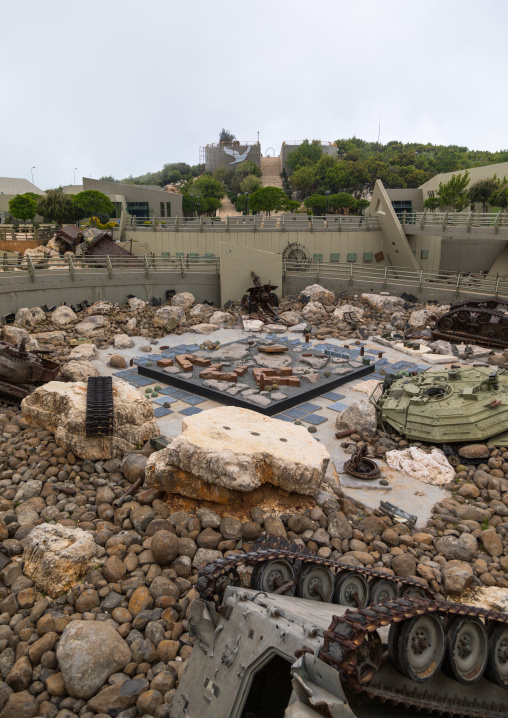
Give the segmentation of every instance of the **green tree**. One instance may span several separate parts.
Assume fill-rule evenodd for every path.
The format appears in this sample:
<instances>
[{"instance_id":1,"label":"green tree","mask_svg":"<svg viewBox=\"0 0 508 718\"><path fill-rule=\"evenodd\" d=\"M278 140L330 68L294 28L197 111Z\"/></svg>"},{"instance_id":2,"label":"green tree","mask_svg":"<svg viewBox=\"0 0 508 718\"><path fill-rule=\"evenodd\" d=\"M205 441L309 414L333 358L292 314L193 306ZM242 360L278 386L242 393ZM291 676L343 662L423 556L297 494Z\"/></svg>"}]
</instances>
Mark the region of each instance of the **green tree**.
<instances>
[{"instance_id":1,"label":"green tree","mask_svg":"<svg viewBox=\"0 0 508 718\"><path fill-rule=\"evenodd\" d=\"M300 192L300 195L311 193L317 188L318 183L318 179L316 175L315 167L309 165L305 165L297 168L291 176L290 181L291 187L292 189Z\"/></svg>"},{"instance_id":2,"label":"green tree","mask_svg":"<svg viewBox=\"0 0 508 718\"><path fill-rule=\"evenodd\" d=\"M9 211L11 215L17 219L21 219L25 221L33 219L37 213L37 201L40 196L33 193L26 193L24 194L18 194L9 201Z\"/></svg>"},{"instance_id":3,"label":"green tree","mask_svg":"<svg viewBox=\"0 0 508 718\"><path fill-rule=\"evenodd\" d=\"M434 211L439 208L440 204L440 200L439 197L430 197L424 201L424 208L430 210L430 211Z\"/></svg>"},{"instance_id":4,"label":"green tree","mask_svg":"<svg viewBox=\"0 0 508 718\"><path fill-rule=\"evenodd\" d=\"M85 190L73 196L73 200L76 206L80 208L82 212L79 218L88 217L96 217L99 215L104 215L108 217L112 215L115 209L114 205L105 194L96 190Z\"/></svg>"},{"instance_id":5,"label":"green tree","mask_svg":"<svg viewBox=\"0 0 508 718\"><path fill-rule=\"evenodd\" d=\"M73 200L72 196L56 190L47 190L46 196L39 199L37 206L37 213L50 221L58 224L71 223L75 222L83 217L83 210Z\"/></svg>"},{"instance_id":6,"label":"green tree","mask_svg":"<svg viewBox=\"0 0 508 718\"><path fill-rule=\"evenodd\" d=\"M309 142L306 138L295 150L288 155L287 163L291 170L296 170L300 165L305 164L304 160L308 160L312 164L316 163L321 158L323 153L319 142L315 141Z\"/></svg>"},{"instance_id":7,"label":"green tree","mask_svg":"<svg viewBox=\"0 0 508 718\"><path fill-rule=\"evenodd\" d=\"M343 192L335 194L329 196L329 207L336 209L344 209L348 208L350 209L355 208L356 202L355 198L350 193Z\"/></svg>"},{"instance_id":8,"label":"green tree","mask_svg":"<svg viewBox=\"0 0 508 718\"><path fill-rule=\"evenodd\" d=\"M206 174L196 179L194 179L188 182L185 189L189 194L192 193L206 198L211 197L221 200L226 194L225 189L222 183L211 176Z\"/></svg>"},{"instance_id":9,"label":"green tree","mask_svg":"<svg viewBox=\"0 0 508 718\"><path fill-rule=\"evenodd\" d=\"M500 207L504 209L508 206L508 181L506 177L504 178L496 190L492 194L489 198L488 203L493 207Z\"/></svg>"},{"instance_id":10,"label":"green tree","mask_svg":"<svg viewBox=\"0 0 508 718\"><path fill-rule=\"evenodd\" d=\"M113 176L109 175L110 176L103 176L99 178L102 181L117 182Z\"/></svg>"},{"instance_id":11,"label":"green tree","mask_svg":"<svg viewBox=\"0 0 508 718\"><path fill-rule=\"evenodd\" d=\"M248 175L243 178L240 184L240 188L241 192L248 192L251 194L255 192L262 187L261 180L257 176L253 175Z\"/></svg>"},{"instance_id":12,"label":"green tree","mask_svg":"<svg viewBox=\"0 0 508 718\"><path fill-rule=\"evenodd\" d=\"M483 212L487 212L487 205L491 196L501 184L495 174L494 177L477 181L468 188L467 194L471 203L482 203L483 207Z\"/></svg>"},{"instance_id":13,"label":"green tree","mask_svg":"<svg viewBox=\"0 0 508 718\"><path fill-rule=\"evenodd\" d=\"M470 203L467 193L467 188L469 181L469 172L467 171L463 174L453 174L451 179L446 184L440 183L438 193L441 207L449 206L458 211L460 211Z\"/></svg>"},{"instance_id":14,"label":"green tree","mask_svg":"<svg viewBox=\"0 0 508 718\"><path fill-rule=\"evenodd\" d=\"M219 141L220 143L234 141L237 137L229 131L224 128L223 127L219 134Z\"/></svg>"},{"instance_id":15,"label":"green tree","mask_svg":"<svg viewBox=\"0 0 508 718\"><path fill-rule=\"evenodd\" d=\"M305 199L304 203L309 212L309 207L313 214L321 215L325 215L326 209L327 201L325 196L316 193Z\"/></svg>"},{"instance_id":16,"label":"green tree","mask_svg":"<svg viewBox=\"0 0 508 718\"><path fill-rule=\"evenodd\" d=\"M267 186L258 190L250 197L249 202L250 209L253 211L271 213L269 212L288 211L291 207L290 202L291 202L283 190L277 187Z\"/></svg>"}]
</instances>

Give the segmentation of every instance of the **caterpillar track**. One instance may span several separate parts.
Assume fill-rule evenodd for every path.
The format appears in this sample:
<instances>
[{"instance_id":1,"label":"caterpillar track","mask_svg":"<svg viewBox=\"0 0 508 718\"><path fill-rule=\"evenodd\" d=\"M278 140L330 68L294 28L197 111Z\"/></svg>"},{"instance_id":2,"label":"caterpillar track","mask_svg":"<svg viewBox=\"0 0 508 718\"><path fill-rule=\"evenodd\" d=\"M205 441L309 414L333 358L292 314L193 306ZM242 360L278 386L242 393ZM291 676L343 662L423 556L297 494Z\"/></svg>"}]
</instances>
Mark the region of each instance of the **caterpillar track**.
<instances>
[{"instance_id":1,"label":"caterpillar track","mask_svg":"<svg viewBox=\"0 0 508 718\"><path fill-rule=\"evenodd\" d=\"M449 311L439 318L432 333L434 339L443 339L453 342L473 343L493 347L508 348L508 301L493 297L485 299L472 299L452 305Z\"/></svg>"},{"instance_id":2,"label":"caterpillar track","mask_svg":"<svg viewBox=\"0 0 508 718\"><path fill-rule=\"evenodd\" d=\"M238 659L241 664L237 674L243 682L250 669L260 671L261 655L248 664L253 650L265 650L269 645L291 663L292 699L280 713L251 710L263 699L239 692L229 712L219 712L220 680L215 676L215 687L204 703L211 705L216 696L218 715L293 718L307 716L379 716L383 702L390 706L390 712L409 717L417 712L472 718L505 718L508 710L508 614L440 600L416 579L395 577L377 569L353 566L321 558L307 549L272 536L254 545L251 552L218 559L200 570L197 585L202 598L191 605L202 621L190 619L199 647L206 653L202 670L218 663L214 676ZM185 676L176 696L171 716L199 715L183 709L198 699L189 695L189 680ZM213 623L208 633L202 629L205 610ZM192 676L200 671L198 654ZM255 641L259 617L260 641ZM245 710L238 709L240 693ZM339 713L331 708L340 705Z\"/></svg>"}]
</instances>

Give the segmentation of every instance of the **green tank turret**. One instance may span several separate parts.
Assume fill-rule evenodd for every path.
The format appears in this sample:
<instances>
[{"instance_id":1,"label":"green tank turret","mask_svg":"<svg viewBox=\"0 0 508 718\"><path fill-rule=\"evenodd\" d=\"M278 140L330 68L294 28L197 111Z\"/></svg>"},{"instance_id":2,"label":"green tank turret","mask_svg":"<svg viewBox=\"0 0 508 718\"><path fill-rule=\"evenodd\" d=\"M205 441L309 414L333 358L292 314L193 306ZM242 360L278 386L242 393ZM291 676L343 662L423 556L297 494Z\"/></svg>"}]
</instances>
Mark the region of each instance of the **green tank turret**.
<instances>
[{"instance_id":1,"label":"green tank turret","mask_svg":"<svg viewBox=\"0 0 508 718\"><path fill-rule=\"evenodd\" d=\"M472 442L488 439L492 443L505 446L508 442L508 371L494 367L478 366L429 371L413 376L388 375L374 390L369 399L378 411L378 418L382 426L388 425L408 439L437 443Z\"/></svg>"}]
</instances>

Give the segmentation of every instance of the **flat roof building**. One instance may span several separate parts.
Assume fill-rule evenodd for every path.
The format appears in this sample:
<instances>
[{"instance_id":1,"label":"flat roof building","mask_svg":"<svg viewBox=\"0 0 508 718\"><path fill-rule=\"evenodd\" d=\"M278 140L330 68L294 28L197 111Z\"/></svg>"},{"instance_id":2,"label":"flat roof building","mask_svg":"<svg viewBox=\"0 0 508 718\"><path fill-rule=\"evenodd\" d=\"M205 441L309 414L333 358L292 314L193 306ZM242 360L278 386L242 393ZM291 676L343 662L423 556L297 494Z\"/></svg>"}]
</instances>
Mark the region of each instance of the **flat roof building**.
<instances>
[{"instance_id":1,"label":"flat roof building","mask_svg":"<svg viewBox=\"0 0 508 718\"><path fill-rule=\"evenodd\" d=\"M0 223L11 222L12 216L9 211L9 201L19 194L23 194L30 192L41 196L45 196L45 192L26 179L22 178L12 178L0 177Z\"/></svg>"}]
</instances>

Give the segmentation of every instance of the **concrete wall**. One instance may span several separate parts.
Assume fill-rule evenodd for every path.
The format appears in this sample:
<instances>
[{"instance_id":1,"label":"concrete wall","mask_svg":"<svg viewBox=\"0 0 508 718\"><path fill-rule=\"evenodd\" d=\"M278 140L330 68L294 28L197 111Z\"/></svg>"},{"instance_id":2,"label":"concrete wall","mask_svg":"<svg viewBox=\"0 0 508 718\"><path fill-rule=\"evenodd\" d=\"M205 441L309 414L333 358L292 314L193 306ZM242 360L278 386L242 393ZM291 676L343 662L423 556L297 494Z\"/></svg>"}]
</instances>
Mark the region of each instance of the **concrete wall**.
<instances>
[{"instance_id":1,"label":"concrete wall","mask_svg":"<svg viewBox=\"0 0 508 718\"><path fill-rule=\"evenodd\" d=\"M508 162L471 168L469 170L469 186L480 180L493 178L496 174L499 179L503 179L504 175L508 177ZM442 173L435 176L423 184L420 188L423 193L424 202L429 196L429 191L433 191L436 195L441 181L444 185L451 179L454 174L464 174L465 170L456 170L452 172Z\"/></svg>"},{"instance_id":2,"label":"concrete wall","mask_svg":"<svg viewBox=\"0 0 508 718\"><path fill-rule=\"evenodd\" d=\"M153 297L165 301L166 289L174 289L178 292L187 291L194 295L198 304L205 299L214 302L216 306L220 306L220 286L219 277L215 274L185 272L183 278L180 272L151 272L147 278L144 271L129 271L122 274L116 272L111 279L104 273L76 272L73 281L68 272L64 270L57 274L53 273L45 276L37 274L34 282L26 275L0 272L0 323L4 315L14 312L23 307L60 305L65 300L69 305L79 303L86 299L91 303L102 299L123 304L130 293L148 302Z\"/></svg>"},{"instance_id":3,"label":"concrete wall","mask_svg":"<svg viewBox=\"0 0 508 718\"><path fill-rule=\"evenodd\" d=\"M412 189L408 188L399 188L391 189L385 188L388 196L391 201L411 201L413 210L415 211L422 212L424 208L423 205L423 196L421 188Z\"/></svg>"},{"instance_id":4,"label":"concrete wall","mask_svg":"<svg viewBox=\"0 0 508 718\"><path fill-rule=\"evenodd\" d=\"M418 269L419 263L414 255L382 182L377 180L375 186L369 210L370 215L378 218L382 229L382 247L383 251L387 257L391 266Z\"/></svg>"},{"instance_id":5,"label":"concrete wall","mask_svg":"<svg viewBox=\"0 0 508 718\"><path fill-rule=\"evenodd\" d=\"M500 257L506 246L506 242L500 242L499 238L490 240L482 238L481 242L474 238L462 238L442 237L440 269L456 272L476 272L493 270L496 265L496 260Z\"/></svg>"},{"instance_id":6,"label":"concrete wall","mask_svg":"<svg viewBox=\"0 0 508 718\"><path fill-rule=\"evenodd\" d=\"M415 258L421 269L428 270L438 270L443 267L441 265L442 259L442 238L439 236L413 235L407 234L407 240Z\"/></svg>"},{"instance_id":7,"label":"concrete wall","mask_svg":"<svg viewBox=\"0 0 508 718\"><path fill-rule=\"evenodd\" d=\"M261 163L261 149L259 143L226 142L224 143L210 144L205 147L205 169L212 172L219 167L223 166L229 170L234 170L245 161L253 161L259 168ZM248 155L238 163L236 160L248 151ZM235 157L227 153L234 150Z\"/></svg>"},{"instance_id":8,"label":"concrete wall","mask_svg":"<svg viewBox=\"0 0 508 718\"><path fill-rule=\"evenodd\" d=\"M270 283L278 288L274 291L280 298L282 294L282 255L267 252L231 243L221 243L220 248L221 272L221 295L222 305L230 299L239 300L245 294L247 289L255 285L251 274L252 270L259 276L262 284Z\"/></svg>"},{"instance_id":9,"label":"concrete wall","mask_svg":"<svg viewBox=\"0 0 508 718\"><path fill-rule=\"evenodd\" d=\"M163 191L159 188L131 185L101 180L90 179L85 177L83 181L84 190L96 190L111 196L111 202L119 201L118 197L125 197L125 202L148 202L150 210L155 210L155 215L160 217L160 202L170 203L172 217L179 216L183 216L182 201L182 195Z\"/></svg>"},{"instance_id":10,"label":"concrete wall","mask_svg":"<svg viewBox=\"0 0 508 718\"><path fill-rule=\"evenodd\" d=\"M281 172L285 169L289 176L292 172L287 163L287 159L290 153L292 152L300 146L299 144L287 144L283 142L280 152L281 166ZM337 148L336 144L319 140L313 140L309 142L318 142L320 145L324 155L327 155L335 157L337 156Z\"/></svg>"}]
</instances>

